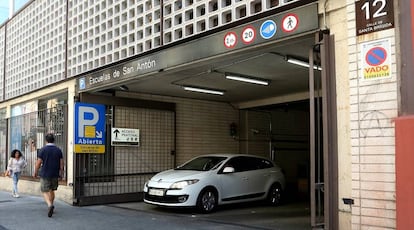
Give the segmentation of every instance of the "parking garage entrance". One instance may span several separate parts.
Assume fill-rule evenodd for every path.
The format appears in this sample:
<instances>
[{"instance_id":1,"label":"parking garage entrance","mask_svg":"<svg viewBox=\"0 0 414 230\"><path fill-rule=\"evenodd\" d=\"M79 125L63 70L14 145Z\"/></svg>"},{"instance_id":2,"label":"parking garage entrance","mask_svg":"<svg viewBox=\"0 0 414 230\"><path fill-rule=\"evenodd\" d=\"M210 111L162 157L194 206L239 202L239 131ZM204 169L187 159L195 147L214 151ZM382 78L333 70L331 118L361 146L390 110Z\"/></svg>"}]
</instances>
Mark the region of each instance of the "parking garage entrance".
<instances>
[{"instance_id":1,"label":"parking garage entrance","mask_svg":"<svg viewBox=\"0 0 414 230\"><path fill-rule=\"evenodd\" d=\"M308 62L310 66L308 70L308 97L302 100L290 99L280 101L280 98L273 99L274 103L264 100L256 101L259 106L252 106L253 103L240 103L240 124L241 130L239 143L241 152L248 153L262 153L284 169L287 183L285 198L285 202L304 202L309 205L310 225L315 228L336 229L332 226L338 226L337 217L337 143L335 81L333 67L335 63L333 45L333 37L326 34L319 34L315 44L309 50Z\"/></svg>"},{"instance_id":2,"label":"parking garage entrance","mask_svg":"<svg viewBox=\"0 0 414 230\"><path fill-rule=\"evenodd\" d=\"M168 71L164 71L144 79L128 82L129 92L118 91L118 86L112 85L96 94L84 92L80 94L80 101L107 105L107 130L116 127L136 127L145 131L146 143L150 143L150 147L145 149L143 145L138 148L106 145L111 154L98 155L76 154L76 176L75 191L76 203L80 205L139 200L143 185L147 179L155 173L176 166L176 159L186 154L203 154L202 149L191 143L184 143L201 135L200 144L209 143L215 147L229 143L236 143L238 151L244 153L258 154L269 157L285 169L288 184L286 202L306 202L310 210L309 219L313 227L335 226L337 222L337 185L336 116L334 71L333 37L325 33L316 33L316 40L314 34L281 44L277 43L230 55ZM225 80L223 73L236 71L244 75L258 75L271 80L270 85L265 87ZM232 133L231 127L232 123L225 124L224 132L231 137L228 141L203 133L208 126L221 130L222 126L217 117L231 116L236 125L236 133ZM310 66L306 68L285 63L275 52L300 52ZM225 89L226 95L216 95L188 92L176 85L202 85L206 88L218 88ZM151 95L166 95L157 98L176 102L150 101L132 98L138 91L140 96ZM188 118L194 114L204 114L206 119L197 121L197 117ZM181 121L179 127L181 135L177 137L177 115ZM192 125L188 125L185 119L196 122ZM225 109L231 107L237 115ZM191 104L183 104L183 101L191 101ZM181 108L178 116L176 107ZM111 92L114 96L104 96ZM204 112L194 112L197 108ZM186 139L181 136L192 136Z\"/></svg>"},{"instance_id":3,"label":"parking garage entrance","mask_svg":"<svg viewBox=\"0 0 414 230\"><path fill-rule=\"evenodd\" d=\"M279 21L291 14L284 12L248 24L235 27L195 40L175 45L167 49L141 56L124 63L119 63L105 70L82 76L78 81L80 95L90 92L101 93L112 93L115 98L122 96L128 97L157 98L161 101L167 100L175 102L180 109L179 115L167 109L167 119L154 121L156 125L170 127L174 119L184 118L178 127L168 129L171 139L158 159L165 162L156 171L175 166L176 158L184 159L211 149L220 149L221 144L225 150L236 148L239 152L266 155L285 167L288 178L288 187L292 200L301 199L309 203L310 213L310 226L334 230L338 224L337 163L335 69L333 38L328 31L319 31L316 5L310 5L302 8L294 9L291 13L303 18L301 26L292 33L269 39L257 37L257 41L248 41L233 43L231 39L238 34L259 32L253 29L267 25L268 19ZM93 159L89 156L77 155L76 164L77 178L84 178L82 172L92 165L85 166L84 161L92 164L103 159ZM101 185L115 185L112 176L88 178L102 180ZM197 109L202 110L204 119L190 118ZM86 188L76 186L75 192L77 196L85 194ZM115 79L106 76L114 72L122 74ZM137 184L142 188L143 181L132 181L128 185ZM108 104L108 100L98 100L94 103ZM237 132L234 135L231 126L235 122ZM158 144L157 136L150 139ZM91 182L82 179L81 185ZM129 106L137 103L129 100ZM183 102L191 99L190 105ZM158 160L150 163L157 166ZM111 158L107 162L118 162ZM109 107L108 114L112 114L117 108L111 112ZM182 135L175 135L178 129ZM219 136L227 132L227 137ZM118 165L120 171L125 166ZM189 120L196 123L188 125ZM148 119L149 125L154 120ZM121 146L119 154L124 150Z\"/></svg>"}]
</instances>

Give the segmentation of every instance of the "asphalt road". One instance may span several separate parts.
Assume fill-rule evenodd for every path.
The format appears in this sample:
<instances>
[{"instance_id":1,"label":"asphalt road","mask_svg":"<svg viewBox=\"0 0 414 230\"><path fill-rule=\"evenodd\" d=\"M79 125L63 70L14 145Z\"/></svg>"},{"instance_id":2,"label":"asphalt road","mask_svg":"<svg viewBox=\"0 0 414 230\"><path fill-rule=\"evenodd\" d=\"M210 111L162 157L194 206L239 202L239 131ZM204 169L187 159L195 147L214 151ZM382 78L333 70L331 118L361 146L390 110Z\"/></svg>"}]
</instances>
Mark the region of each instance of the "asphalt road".
<instances>
[{"instance_id":1,"label":"asphalt road","mask_svg":"<svg viewBox=\"0 0 414 230\"><path fill-rule=\"evenodd\" d=\"M55 204L55 213L50 219L47 215L47 207L42 197L33 196L21 194L21 198L13 198L9 192L0 191L0 230L23 230L27 229L34 230L40 229L83 230L91 229L102 230L122 229L123 230L134 229L157 230L176 230L196 229L205 230L210 229L219 230L276 229L310 229L308 218L308 210L302 206L295 205L286 207L291 215L287 215L286 210L272 207L270 213L268 208L261 206L249 205L232 208L225 207L212 214L204 215L195 213L190 210L179 210L163 209L148 205L141 202L120 204L102 205L78 207L57 200ZM279 215L280 218L275 218Z\"/></svg>"}]
</instances>

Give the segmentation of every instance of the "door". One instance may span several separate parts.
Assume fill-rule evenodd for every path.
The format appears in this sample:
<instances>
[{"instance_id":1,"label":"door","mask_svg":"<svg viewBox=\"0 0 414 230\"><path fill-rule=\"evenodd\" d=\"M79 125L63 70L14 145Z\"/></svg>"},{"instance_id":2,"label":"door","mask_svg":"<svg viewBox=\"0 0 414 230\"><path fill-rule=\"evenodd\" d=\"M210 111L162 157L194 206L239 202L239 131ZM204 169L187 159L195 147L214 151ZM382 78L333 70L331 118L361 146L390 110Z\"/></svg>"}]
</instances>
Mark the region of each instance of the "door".
<instances>
[{"instance_id":1,"label":"door","mask_svg":"<svg viewBox=\"0 0 414 230\"><path fill-rule=\"evenodd\" d=\"M335 65L333 44L333 36L322 33L317 36L316 43L309 53L309 62L310 66L309 71L310 113L310 169L311 181L310 185L311 217L311 224L313 228L338 229L338 185L337 181L338 171L336 115ZM320 65L323 69L314 68L314 65Z\"/></svg>"},{"instance_id":2,"label":"door","mask_svg":"<svg viewBox=\"0 0 414 230\"><path fill-rule=\"evenodd\" d=\"M226 163L226 166L231 166L236 170L232 173L225 173L221 174L220 178L222 186L224 187L223 192L221 196L223 201L228 201L237 200L250 194L251 186L249 186L249 177L251 172L247 167L246 157L234 157Z\"/></svg>"}]
</instances>

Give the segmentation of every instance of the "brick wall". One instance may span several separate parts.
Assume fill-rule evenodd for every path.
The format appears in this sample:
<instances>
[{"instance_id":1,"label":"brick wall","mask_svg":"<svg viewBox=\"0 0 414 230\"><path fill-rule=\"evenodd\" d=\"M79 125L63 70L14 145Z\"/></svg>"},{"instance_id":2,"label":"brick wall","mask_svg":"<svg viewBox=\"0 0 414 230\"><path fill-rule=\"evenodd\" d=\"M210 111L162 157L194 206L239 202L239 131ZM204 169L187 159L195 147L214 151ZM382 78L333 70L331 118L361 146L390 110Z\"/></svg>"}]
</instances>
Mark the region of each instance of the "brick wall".
<instances>
[{"instance_id":1,"label":"brick wall","mask_svg":"<svg viewBox=\"0 0 414 230\"><path fill-rule=\"evenodd\" d=\"M355 200L355 205L352 206L352 229L396 229L395 183L395 139L393 119L398 115L398 101L397 94L398 90L395 51L395 29L390 29L356 37L355 26L355 5L353 0L347 0L348 31L349 82L350 88L350 121L352 165L352 196ZM363 80L360 71L364 60L361 54L363 43L387 38L391 44L391 57L392 63L391 78L372 80Z\"/></svg>"}]
</instances>

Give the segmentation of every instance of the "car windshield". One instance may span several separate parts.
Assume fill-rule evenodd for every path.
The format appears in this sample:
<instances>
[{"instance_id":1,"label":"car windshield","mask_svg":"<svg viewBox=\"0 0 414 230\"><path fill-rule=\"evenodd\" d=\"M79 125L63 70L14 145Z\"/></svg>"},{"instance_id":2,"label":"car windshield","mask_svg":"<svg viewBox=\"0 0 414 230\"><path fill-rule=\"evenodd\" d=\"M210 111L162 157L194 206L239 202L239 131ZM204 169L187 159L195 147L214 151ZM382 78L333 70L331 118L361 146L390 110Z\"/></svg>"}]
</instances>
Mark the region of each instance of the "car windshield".
<instances>
[{"instance_id":1,"label":"car windshield","mask_svg":"<svg viewBox=\"0 0 414 230\"><path fill-rule=\"evenodd\" d=\"M188 170L205 171L209 171L209 170L217 168L225 159L228 159L226 157L212 156L207 156L203 157L199 157L192 160L176 168L176 170Z\"/></svg>"}]
</instances>

